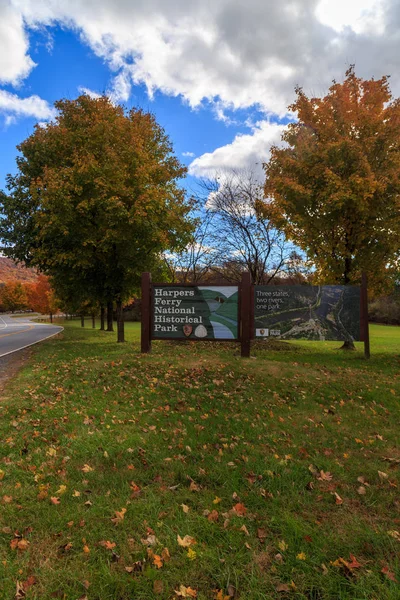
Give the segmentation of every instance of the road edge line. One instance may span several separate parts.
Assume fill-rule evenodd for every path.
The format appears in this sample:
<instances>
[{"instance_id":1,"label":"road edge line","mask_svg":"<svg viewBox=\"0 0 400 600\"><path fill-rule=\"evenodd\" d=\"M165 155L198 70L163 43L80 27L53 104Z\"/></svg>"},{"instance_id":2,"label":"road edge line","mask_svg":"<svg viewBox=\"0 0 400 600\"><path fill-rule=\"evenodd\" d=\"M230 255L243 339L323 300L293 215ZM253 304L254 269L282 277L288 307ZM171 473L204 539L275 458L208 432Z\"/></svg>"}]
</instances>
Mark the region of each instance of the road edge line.
<instances>
[{"instance_id":1,"label":"road edge line","mask_svg":"<svg viewBox=\"0 0 400 600\"><path fill-rule=\"evenodd\" d=\"M61 333L64 331L64 327L58 326L56 327L61 327L61 331L56 332L42 339L14 350L5 353L0 355L0 359L11 354L22 350L42 342Z\"/></svg>"}]
</instances>

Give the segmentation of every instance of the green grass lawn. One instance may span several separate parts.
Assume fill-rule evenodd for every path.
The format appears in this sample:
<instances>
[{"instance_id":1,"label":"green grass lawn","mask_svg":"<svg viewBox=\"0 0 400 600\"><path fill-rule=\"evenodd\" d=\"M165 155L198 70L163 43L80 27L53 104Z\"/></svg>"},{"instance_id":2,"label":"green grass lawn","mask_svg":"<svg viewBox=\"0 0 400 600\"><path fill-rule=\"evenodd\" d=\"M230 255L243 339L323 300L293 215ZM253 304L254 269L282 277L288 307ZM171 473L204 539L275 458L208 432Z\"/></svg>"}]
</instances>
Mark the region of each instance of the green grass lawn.
<instances>
[{"instance_id":1,"label":"green grass lawn","mask_svg":"<svg viewBox=\"0 0 400 600\"><path fill-rule=\"evenodd\" d=\"M364 360L360 343L357 352L344 353L332 342L275 343L272 348L257 342L250 359L241 359L237 344L156 342L151 355L140 355L138 324L127 324L127 344L116 344L115 334L80 328L78 322L67 322L62 336L35 347L30 362L9 385L0 403L0 600L37 599L92 600L211 599L398 600L400 596L400 418L400 327L371 326L371 361Z\"/></svg>"}]
</instances>

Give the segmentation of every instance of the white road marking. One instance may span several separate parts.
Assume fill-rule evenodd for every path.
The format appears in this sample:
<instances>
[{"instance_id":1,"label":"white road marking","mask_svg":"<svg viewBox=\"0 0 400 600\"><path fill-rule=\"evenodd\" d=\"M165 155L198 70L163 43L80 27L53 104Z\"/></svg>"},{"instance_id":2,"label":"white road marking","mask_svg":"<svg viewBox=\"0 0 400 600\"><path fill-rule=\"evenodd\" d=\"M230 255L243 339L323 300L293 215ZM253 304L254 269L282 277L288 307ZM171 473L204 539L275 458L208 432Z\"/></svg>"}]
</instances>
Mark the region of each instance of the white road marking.
<instances>
[{"instance_id":1,"label":"white road marking","mask_svg":"<svg viewBox=\"0 0 400 600\"><path fill-rule=\"evenodd\" d=\"M1 353L0 358L19 351L31 346L32 346L52 337L64 331L64 328L60 326L56 326L61 328L61 330L54 333L46 337L29 344L26 345L2 354Z\"/></svg>"}]
</instances>

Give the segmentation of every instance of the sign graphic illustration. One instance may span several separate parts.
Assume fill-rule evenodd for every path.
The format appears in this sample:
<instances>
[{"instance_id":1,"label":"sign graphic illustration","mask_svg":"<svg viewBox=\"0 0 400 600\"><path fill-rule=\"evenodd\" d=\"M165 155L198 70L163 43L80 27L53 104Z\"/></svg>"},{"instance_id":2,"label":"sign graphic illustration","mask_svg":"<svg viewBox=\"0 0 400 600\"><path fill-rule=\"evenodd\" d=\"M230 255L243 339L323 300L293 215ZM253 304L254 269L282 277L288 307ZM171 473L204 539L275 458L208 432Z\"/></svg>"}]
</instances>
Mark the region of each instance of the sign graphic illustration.
<instances>
[{"instance_id":1,"label":"sign graphic illustration","mask_svg":"<svg viewBox=\"0 0 400 600\"><path fill-rule=\"evenodd\" d=\"M159 339L171 338L176 339L206 339L233 340L238 339L238 286L182 286L154 285L152 289L152 339Z\"/></svg>"},{"instance_id":2,"label":"sign graphic illustration","mask_svg":"<svg viewBox=\"0 0 400 600\"><path fill-rule=\"evenodd\" d=\"M255 337L276 337L282 339L338 340L360 340L360 288L353 286L310 286L295 285L291 286L255 286L254 298L255 332Z\"/></svg>"}]
</instances>

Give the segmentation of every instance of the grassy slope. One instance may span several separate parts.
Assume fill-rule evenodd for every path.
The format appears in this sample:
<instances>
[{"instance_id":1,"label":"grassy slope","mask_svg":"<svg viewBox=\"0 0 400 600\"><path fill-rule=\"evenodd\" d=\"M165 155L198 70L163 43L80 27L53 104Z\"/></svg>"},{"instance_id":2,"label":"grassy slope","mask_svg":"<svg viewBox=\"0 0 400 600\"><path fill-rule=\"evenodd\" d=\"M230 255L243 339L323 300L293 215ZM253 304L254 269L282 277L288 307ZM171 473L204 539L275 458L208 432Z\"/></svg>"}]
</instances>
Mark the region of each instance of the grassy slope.
<instances>
[{"instance_id":1,"label":"grassy slope","mask_svg":"<svg viewBox=\"0 0 400 600\"><path fill-rule=\"evenodd\" d=\"M68 325L61 341L52 340L36 348L33 360L8 387L8 396L0 401L0 479L0 599L13 600L17 581L25 583L26 599L49 600L53 598L101 600L175 598L181 584L196 589L198 599L224 598L229 592L244 600L284 598L309 599L399 599L400 561L399 465L384 458L400 459L399 435L400 359L400 328L372 326L372 359L368 364L359 353L345 354L335 350L337 343L308 342L279 345L268 351L260 343L249 360L241 360L236 344L154 343L151 356L139 355L139 326L128 325L128 345L115 344L114 335ZM177 535L195 538L194 555L177 543ZM116 544L111 550L98 543L108 541ZM154 555L164 557L160 569ZM118 523L111 521L124 507Z\"/></svg>"}]
</instances>

